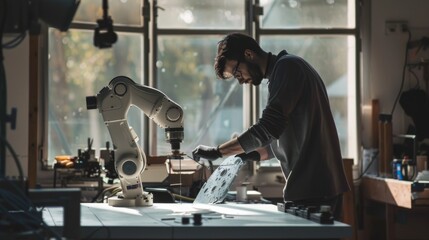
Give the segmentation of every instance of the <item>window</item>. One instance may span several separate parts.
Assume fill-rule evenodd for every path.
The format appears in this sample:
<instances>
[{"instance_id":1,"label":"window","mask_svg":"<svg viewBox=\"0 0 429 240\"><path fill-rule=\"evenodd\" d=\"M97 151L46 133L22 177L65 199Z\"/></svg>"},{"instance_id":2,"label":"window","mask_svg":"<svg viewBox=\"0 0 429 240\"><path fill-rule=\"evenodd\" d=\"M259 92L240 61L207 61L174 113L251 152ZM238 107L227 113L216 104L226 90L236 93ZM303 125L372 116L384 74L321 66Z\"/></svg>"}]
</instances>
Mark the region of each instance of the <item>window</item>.
<instances>
[{"instance_id":1,"label":"window","mask_svg":"<svg viewBox=\"0 0 429 240\"><path fill-rule=\"evenodd\" d=\"M55 29L48 29L48 77L46 107L47 131L48 163L53 165L55 156L64 154L77 155L78 149L85 149L88 145L88 138L93 139L93 147L97 149L104 147L108 140L111 144L110 136L99 112L94 110L89 112L86 108L86 96L94 96L115 77L119 75L125 75L138 82L143 82L143 38L140 12L133 9L141 9L141 1L110 1L110 9L116 23L133 26L127 31L118 31L118 41L110 48L100 50L93 45L93 40L95 20L101 17L101 1L82 1L75 16L74 23L68 32L62 33ZM142 113L133 107L129 112L130 124L139 135L144 134Z\"/></svg>"},{"instance_id":2,"label":"window","mask_svg":"<svg viewBox=\"0 0 429 240\"><path fill-rule=\"evenodd\" d=\"M48 123L46 145L49 151L47 157L52 165L55 154L76 154L78 149L87 148L87 138L94 138L93 148L103 148L106 141L112 141L98 111L86 111L85 97L94 95L112 79L119 75L124 75L142 84L148 84L162 91L184 109L185 137L180 149L188 155L197 144L217 145L248 128L253 123L250 117L255 115L253 121L257 120L267 100L266 83L255 89L248 86L241 86L235 81L217 81L213 68L217 42L227 33L237 31L257 36L263 48L275 53L285 49L308 60L319 72L325 81L339 134L343 156L357 158L356 108L357 57L356 50L357 34L355 0L266 0L254 1L264 8L264 13L253 26L249 20L258 18L250 15L252 0L166 0L150 1L152 16L150 37L144 35L149 26L144 26L142 14L143 0L109 1L109 12L114 22L118 40L110 49L99 49L93 46L93 30L102 13L101 1L82 1L70 30L65 34L53 29L48 30L48 79L46 101ZM141 145L147 155L164 155L170 153L170 145L165 142L164 130L146 123L145 115L138 109L131 109L128 118L129 122L139 136ZM277 166L277 162L273 160L261 164L265 166Z\"/></svg>"},{"instance_id":3,"label":"window","mask_svg":"<svg viewBox=\"0 0 429 240\"><path fill-rule=\"evenodd\" d=\"M264 9L264 13L260 19L262 29L355 29L355 0L260 0L260 4Z\"/></svg>"},{"instance_id":4,"label":"window","mask_svg":"<svg viewBox=\"0 0 429 240\"><path fill-rule=\"evenodd\" d=\"M219 0L215 1L205 0L158 0L158 5L161 9L158 13L157 24L160 29L191 29L195 30L210 29L226 29L230 30L245 29L245 1L241 0Z\"/></svg>"},{"instance_id":5,"label":"window","mask_svg":"<svg viewBox=\"0 0 429 240\"><path fill-rule=\"evenodd\" d=\"M157 53L156 58L156 87L180 104L184 110L185 128L185 138L181 149L189 155L198 144L211 145L217 145L231 138L232 134L242 132L244 128L243 117L243 89L235 82L217 81L213 68L214 59L216 54L217 43L225 33L232 31L241 31L245 29L245 1L175 0L158 0L158 12L156 36ZM170 146L165 142L162 129L157 128L156 147L152 146L154 150L158 154L168 153Z\"/></svg>"},{"instance_id":6,"label":"window","mask_svg":"<svg viewBox=\"0 0 429 240\"><path fill-rule=\"evenodd\" d=\"M193 148L199 144L214 145L219 144L229 139L234 132L240 132L243 130L242 101L242 89L236 82L214 81L213 60L215 57L217 42L221 36L194 35L196 36L173 35L161 36L158 37L157 83L157 87L172 99L180 104L184 110L185 122L185 138L182 144L182 150L186 153L192 152ZM163 133L164 129L157 128L157 152L161 153L169 153L170 146L165 141Z\"/></svg>"},{"instance_id":7,"label":"window","mask_svg":"<svg viewBox=\"0 0 429 240\"><path fill-rule=\"evenodd\" d=\"M356 96L357 66L356 41L357 37L355 13L355 0L328 0L324 1L316 0L284 0L280 1L266 0L260 2L264 9L264 14L260 18L259 27L260 45L276 54L285 48L290 53L303 57L318 71L325 83L338 132L343 156L357 159L357 132L356 113L357 109ZM261 84L259 91L260 95L259 102L260 114L267 101L267 85ZM278 161L272 161L261 162L261 166L278 166Z\"/></svg>"}]
</instances>

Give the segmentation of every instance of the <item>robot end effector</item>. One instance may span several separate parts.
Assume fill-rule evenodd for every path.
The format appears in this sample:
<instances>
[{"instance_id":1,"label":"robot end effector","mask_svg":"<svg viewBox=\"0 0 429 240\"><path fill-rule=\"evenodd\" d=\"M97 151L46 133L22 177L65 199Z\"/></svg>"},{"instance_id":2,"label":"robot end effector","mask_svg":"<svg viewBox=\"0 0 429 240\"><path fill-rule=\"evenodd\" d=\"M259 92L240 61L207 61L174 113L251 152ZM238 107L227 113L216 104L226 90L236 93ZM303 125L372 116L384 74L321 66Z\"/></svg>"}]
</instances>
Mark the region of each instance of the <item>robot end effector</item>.
<instances>
[{"instance_id":1,"label":"robot end effector","mask_svg":"<svg viewBox=\"0 0 429 240\"><path fill-rule=\"evenodd\" d=\"M180 144L183 140L184 136L183 128L167 128L166 127L165 132L166 141L170 143L171 145L172 154L172 158L181 158L182 153L180 151Z\"/></svg>"}]
</instances>

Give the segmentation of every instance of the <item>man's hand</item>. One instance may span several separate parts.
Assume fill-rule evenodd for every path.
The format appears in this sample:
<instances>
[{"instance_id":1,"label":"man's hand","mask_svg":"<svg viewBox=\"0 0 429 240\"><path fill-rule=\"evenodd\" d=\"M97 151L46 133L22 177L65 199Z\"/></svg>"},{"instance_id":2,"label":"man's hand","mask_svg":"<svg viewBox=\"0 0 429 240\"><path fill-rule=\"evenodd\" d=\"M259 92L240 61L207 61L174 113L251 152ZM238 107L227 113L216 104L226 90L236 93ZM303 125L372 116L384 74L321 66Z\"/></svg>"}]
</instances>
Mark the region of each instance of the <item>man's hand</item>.
<instances>
[{"instance_id":1,"label":"man's hand","mask_svg":"<svg viewBox=\"0 0 429 240\"><path fill-rule=\"evenodd\" d=\"M214 147L208 146L200 145L194 149L192 153L193 157L194 160L198 162L201 159L199 158L204 158L210 161L212 161L222 157L222 155L219 150L219 147Z\"/></svg>"},{"instance_id":2,"label":"man's hand","mask_svg":"<svg viewBox=\"0 0 429 240\"><path fill-rule=\"evenodd\" d=\"M261 157L259 153L260 152L254 151L251 152L246 154L247 153L242 153L235 156L239 157L244 161L260 161L261 159Z\"/></svg>"}]
</instances>

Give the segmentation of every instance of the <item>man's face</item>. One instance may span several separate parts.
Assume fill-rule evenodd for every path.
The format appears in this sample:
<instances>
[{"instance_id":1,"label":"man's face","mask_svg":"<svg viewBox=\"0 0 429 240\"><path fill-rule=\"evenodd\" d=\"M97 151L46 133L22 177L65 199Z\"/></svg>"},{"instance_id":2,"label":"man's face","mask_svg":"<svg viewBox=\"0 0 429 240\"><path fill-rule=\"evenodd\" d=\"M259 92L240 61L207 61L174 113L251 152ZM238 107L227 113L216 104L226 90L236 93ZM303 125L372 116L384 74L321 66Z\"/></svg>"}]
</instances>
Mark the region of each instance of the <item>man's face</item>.
<instances>
[{"instance_id":1,"label":"man's face","mask_svg":"<svg viewBox=\"0 0 429 240\"><path fill-rule=\"evenodd\" d=\"M225 75L230 76L236 78L239 82L241 84L252 84L256 86L260 85L261 82L263 78L263 74L260 68L257 64L244 60L245 61L228 60L225 66Z\"/></svg>"}]
</instances>

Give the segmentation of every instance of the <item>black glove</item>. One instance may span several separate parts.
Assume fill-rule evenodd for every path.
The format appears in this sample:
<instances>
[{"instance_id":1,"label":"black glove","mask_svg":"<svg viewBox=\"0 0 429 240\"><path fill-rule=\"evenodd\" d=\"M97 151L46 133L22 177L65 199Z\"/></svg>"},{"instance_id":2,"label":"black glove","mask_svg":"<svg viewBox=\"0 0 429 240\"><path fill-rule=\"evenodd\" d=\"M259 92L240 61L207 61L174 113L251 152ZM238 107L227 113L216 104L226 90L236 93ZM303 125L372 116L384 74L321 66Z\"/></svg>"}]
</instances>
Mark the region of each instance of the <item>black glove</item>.
<instances>
[{"instance_id":1,"label":"black glove","mask_svg":"<svg viewBox=\"0 0 429 240\"><path fill-rule=\"evenodd\" d=\"M193 159L198 162L201 159L199 158L204 158L210 161L212 161L222 157L222 155L219 150L219 147L213 147L209 146L199 145L192 151Z\"/></svg>"},{"instance_id":2,"label":"black glove","mask_svg":"<svg viewBox=\"0 0 429 240\"><path fill-rule=\"evenodd\" d=\"M241 159L244 161L260 161L260 157L261 159L259 152L255 151L252 151L252 152L245 154L247 153L242 153L235 156L242 158Z\"/></svg>"}]
</instances>

